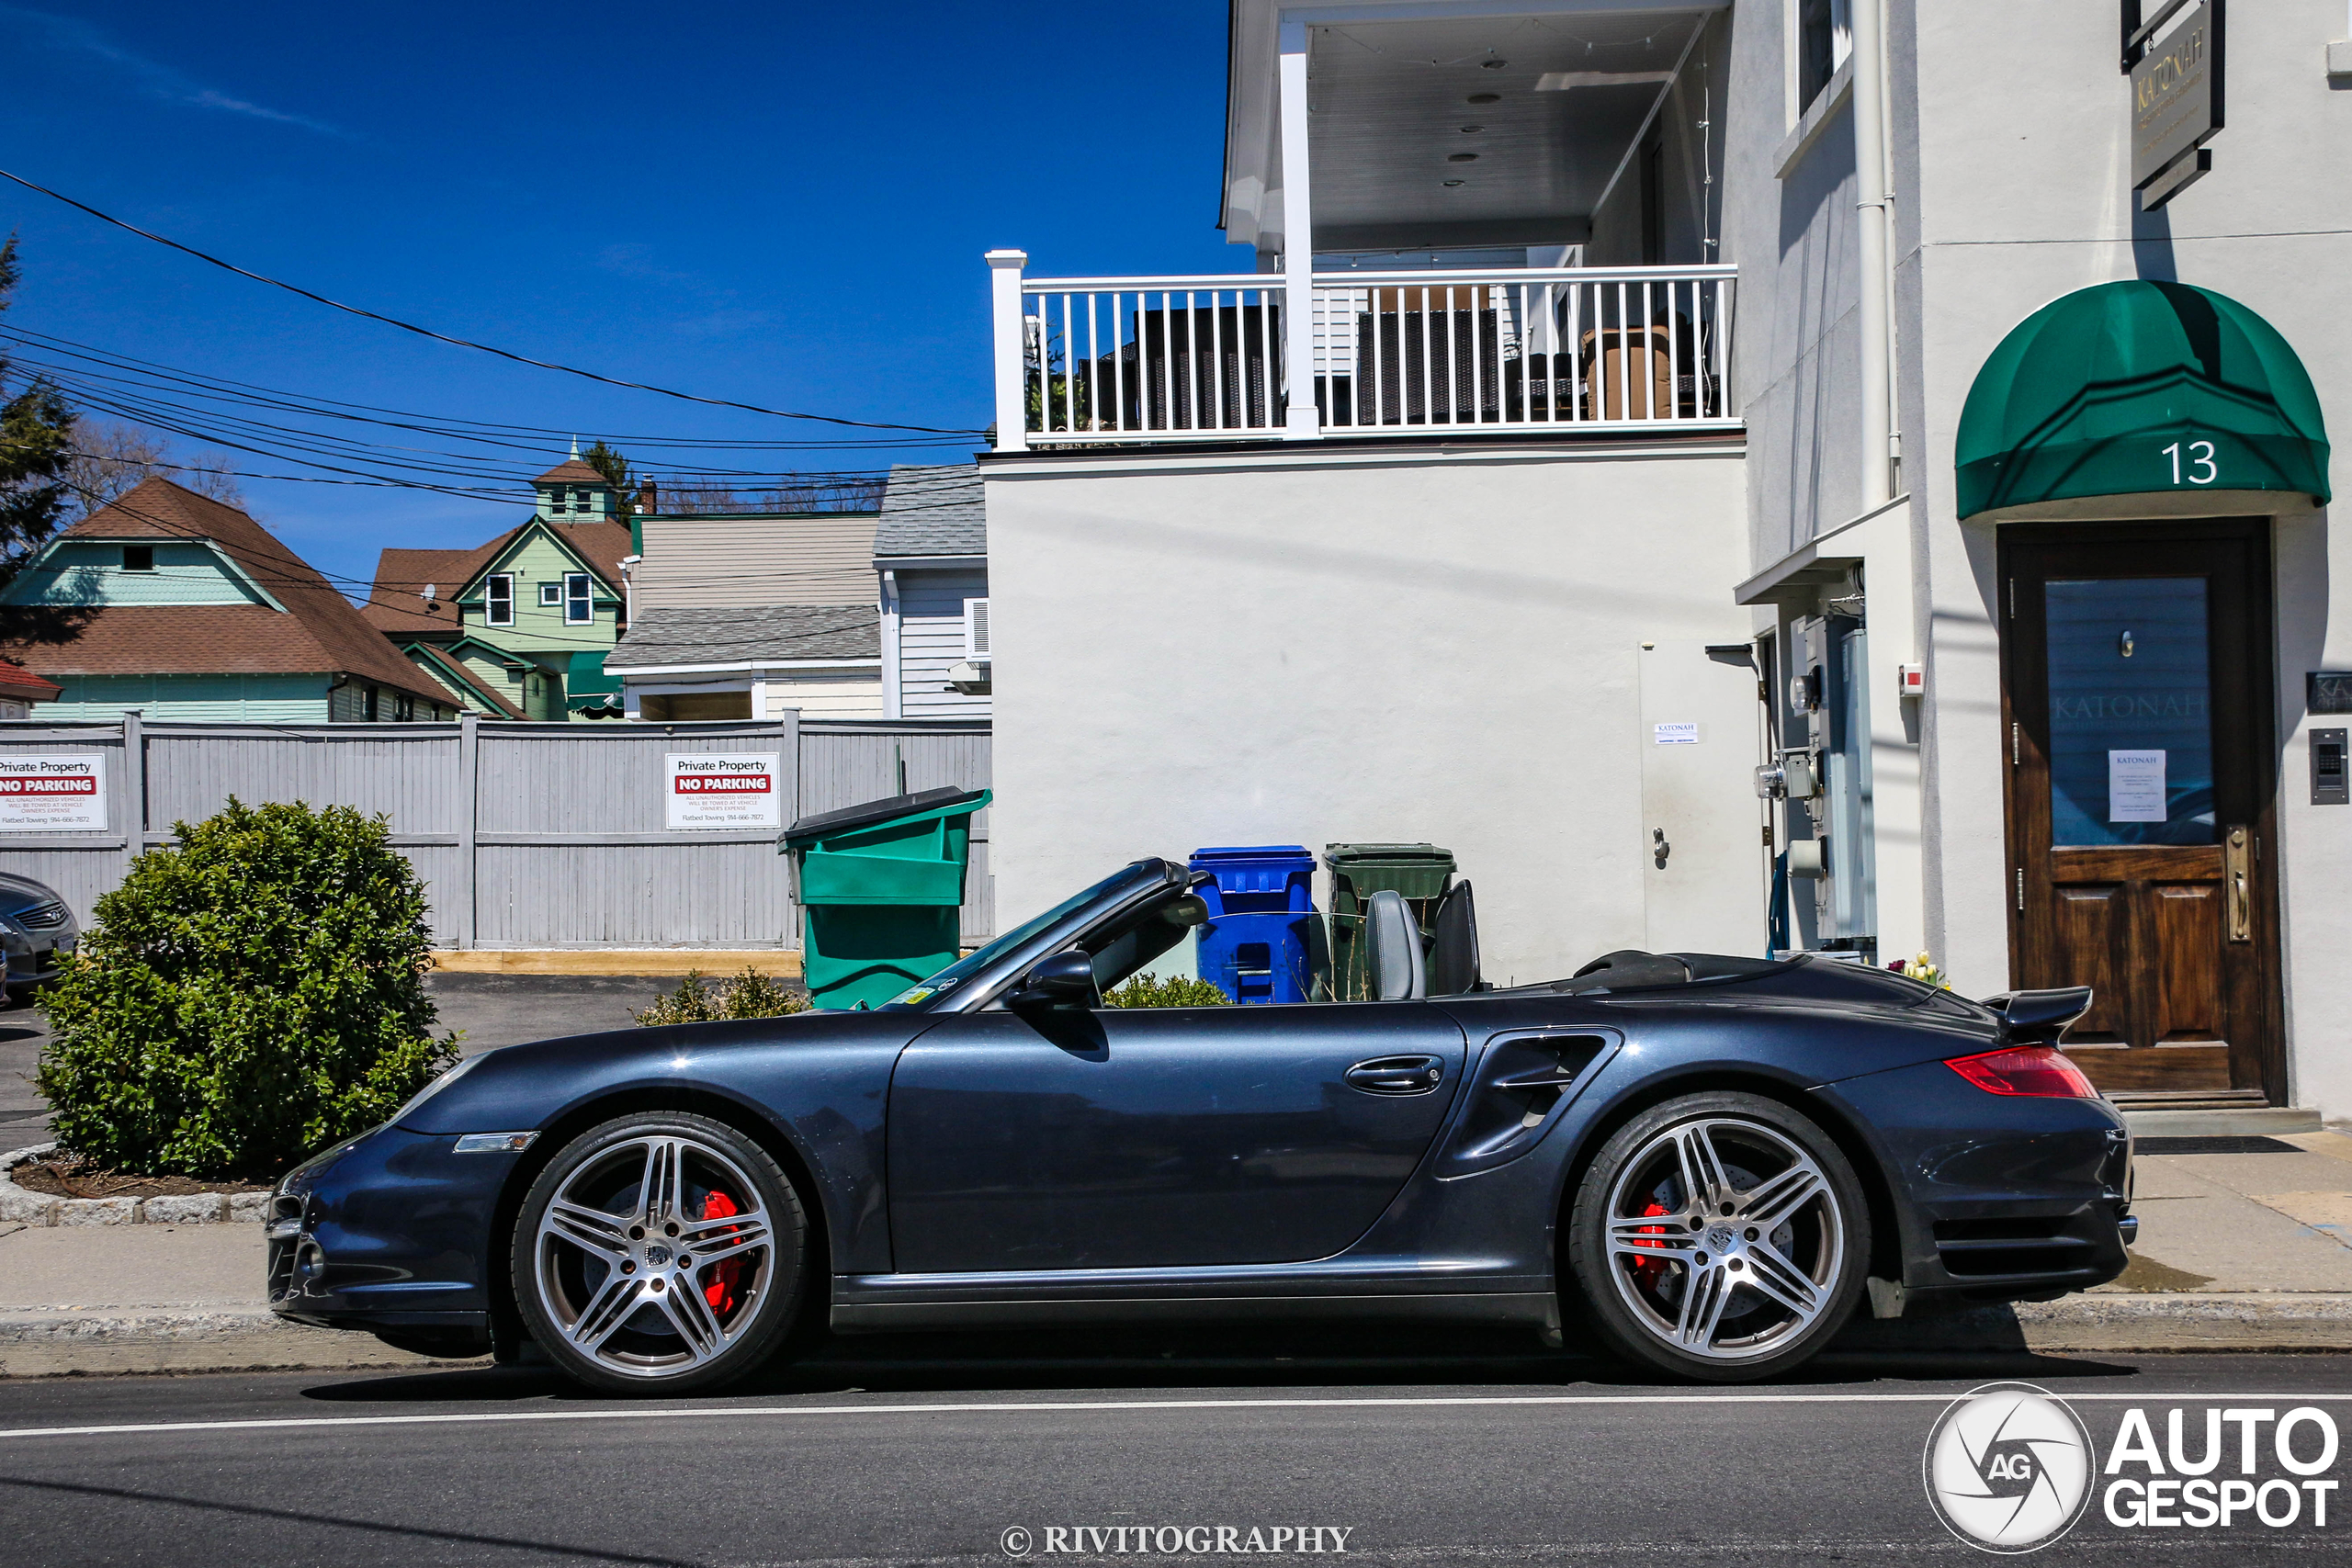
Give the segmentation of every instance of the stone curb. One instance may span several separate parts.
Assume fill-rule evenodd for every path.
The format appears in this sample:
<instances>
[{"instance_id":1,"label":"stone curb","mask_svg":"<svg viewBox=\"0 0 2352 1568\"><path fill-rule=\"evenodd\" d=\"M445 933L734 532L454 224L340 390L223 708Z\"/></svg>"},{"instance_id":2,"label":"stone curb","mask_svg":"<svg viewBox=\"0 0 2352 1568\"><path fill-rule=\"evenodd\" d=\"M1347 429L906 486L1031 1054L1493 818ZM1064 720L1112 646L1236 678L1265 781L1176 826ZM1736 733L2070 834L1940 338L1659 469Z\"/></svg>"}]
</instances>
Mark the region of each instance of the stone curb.
<instances>
[{"instance_id":1,"label":"stone curb","mask_svg":"<svg viewBox=\"0 0 2352 1568\"><path fill-rule=\"evenodd\" d=\"M1847 1354L2010 1352L2094 1354L2337 1350L2352 1349L2352 1293L2213 1292L2076 1295L2053 1303L1996 1306L1897 1320L1858 1319L1832 1347ZM487 1360L441 1361L387 1347L369 1335L290 1324L257 1306L134 1310L117 1308L0 1312L0 1378L265 1370L319 1371L482 1366Z\"/></svg>"},{"instance_id":2,"label":"stone curb","mask_svg":"<svg viewBox=\"0 0 2352 1568\"><path fill-rule=\"evenodd\" d=\"M16 1167L50 1153L59 1145L51 1141L0 1154L0 1222L51 1227L91 1225L169 1224L262 1222L267 1218L271 1196L268 1192L194 1194L144 1198L64 1199L28 1190L16 1184L8 1174Z\"/></svg>"},{"instance_id":3,"label":"stone curb","mask_svg":"<svg viewBox=\"0 0 2352 1568\"><path fill-rule=\"evenodd\" d=\"M0 1313L0 1379L74 1375L379 1369L419 1370L488 1363L439 1360L390 1348L367 1333L343 1332L288 1323L262 1308L170 1309L139 1312L97 1308L81 1312Z\"/></svg>"},{"instance_id":4,"label":"stone curb","mask_svg":"<svg viewBox=\"0 0 2352 1568\"><path fill-rule=\"evenodd\" d=\"M1894 1320L1856 1319L1835 1341L1840 1350L1996 1350L2123 1352L2352 1349L2352 1292L2094 1292L2042 1303L2024 1303Z\"/></svg>"}]
</instances>

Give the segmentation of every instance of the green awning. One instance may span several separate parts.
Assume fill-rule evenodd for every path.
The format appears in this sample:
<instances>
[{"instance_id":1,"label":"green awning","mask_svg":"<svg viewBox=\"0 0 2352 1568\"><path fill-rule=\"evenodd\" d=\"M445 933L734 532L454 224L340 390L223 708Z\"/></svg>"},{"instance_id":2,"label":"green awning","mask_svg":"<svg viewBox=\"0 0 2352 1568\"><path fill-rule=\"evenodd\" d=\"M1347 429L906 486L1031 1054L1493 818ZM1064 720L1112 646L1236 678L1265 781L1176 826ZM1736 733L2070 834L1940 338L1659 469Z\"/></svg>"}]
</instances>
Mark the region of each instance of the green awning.
<instances>
[{"instance_id":1,"label":"green awning","mask_svg":"<svg viewBox=\"0 0 2352 1568\"><path fill-rule=\"evenodd\" d=\"M574 710L589 708L619 708L622 684L617 677L606 673L603 665L609 650L576 651L571 655L565 683L567 707Z\"/></svg>"},{"instance_id":2,"label":"green awning","mask_svg":"<svg viewBox=\"0 0 2352 1568\"><path fill-rule=\"evenodd\" d=\"M1989 511L2082 497L2210 491L2305 492L2323 504L2328 501L2328 443L2312 379L2285 339L2254 310L2210 290L2176 283L2128 281L2094 286L2060 298L2015 328L1988 358L1972 387L1960 423L1956 450L1958 514L1963 518Z\"/></svg>"}]
</instances>

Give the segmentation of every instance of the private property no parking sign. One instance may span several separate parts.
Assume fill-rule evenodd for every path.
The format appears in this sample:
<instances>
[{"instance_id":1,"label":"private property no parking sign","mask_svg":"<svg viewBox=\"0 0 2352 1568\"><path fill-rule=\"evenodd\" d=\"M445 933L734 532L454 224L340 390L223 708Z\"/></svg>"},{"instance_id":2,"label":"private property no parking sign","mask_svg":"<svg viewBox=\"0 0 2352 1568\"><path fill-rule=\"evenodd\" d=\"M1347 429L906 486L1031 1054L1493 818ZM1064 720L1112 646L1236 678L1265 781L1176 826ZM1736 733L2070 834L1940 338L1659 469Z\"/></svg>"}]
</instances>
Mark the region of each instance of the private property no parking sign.
<instances>
[{"instance_id":1,"label":"private property no parking sign","mask_svg":"<svg viewBox=\"0 0 2352 1568\"><path fill-rule=\"evenodd\" d=\"M781 828L781 782L778 776L778 752L742 754L665 754L666 827L671 829Z\"/></svg>"},{"instance_id":2,"label":"private property no parking sign","mask_svg":"<svg viewBox=\"0 0 2352 1568\"><path fill-rule=\"evenodd\" d=\"M100 754L15 754L0 755L0 831L65 832L102 832L107 826L104 778L105 757Z\"/></svg>"}]
</instances>

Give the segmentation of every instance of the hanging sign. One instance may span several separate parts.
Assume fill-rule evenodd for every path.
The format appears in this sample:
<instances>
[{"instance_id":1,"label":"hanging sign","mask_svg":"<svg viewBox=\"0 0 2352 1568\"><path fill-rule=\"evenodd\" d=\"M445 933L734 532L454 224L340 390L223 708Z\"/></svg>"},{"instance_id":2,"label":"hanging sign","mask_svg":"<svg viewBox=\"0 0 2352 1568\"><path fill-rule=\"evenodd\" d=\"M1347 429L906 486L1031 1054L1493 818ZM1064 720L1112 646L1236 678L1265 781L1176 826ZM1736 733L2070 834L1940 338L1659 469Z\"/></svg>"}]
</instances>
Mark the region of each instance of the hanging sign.
<instances>
[{"instance_id":1,"label":"hanging sign","mask_svg":"<svg viewBox=\"0 0 2352 1568\"><path fill-rule=\"evenodd\" d=\"M103 832L107 828L103 754L0 754L0 831L30 832Z\"/></svg>"},{"instance_id":2,"label":"hanging sign","mask_svg":"<svg viewBox=\"0 0 2352 1568\"><path fill-rule=\"evenodd\" d=\"M665 754L666 827L671 829L781 828L782 786L778 752L745 754Z\"/></svg>"},{"instance_id":3,"label":"hanging sign","mask_svg":"<svg viewBox=\"0 0 2352 1568\"><path fill-rule=\"evenodd\" d=\"M2174 19L2160 41L2139 41L2139 58L2130 67L2132 122L2132 182L2143 210L2157 208L2211 167L2211 156L2201 146L2224 126L2223 59L2223 0L2202 0ZM2160 12L2158 26L2167 25Z\"/></svg>"}]
</instances>

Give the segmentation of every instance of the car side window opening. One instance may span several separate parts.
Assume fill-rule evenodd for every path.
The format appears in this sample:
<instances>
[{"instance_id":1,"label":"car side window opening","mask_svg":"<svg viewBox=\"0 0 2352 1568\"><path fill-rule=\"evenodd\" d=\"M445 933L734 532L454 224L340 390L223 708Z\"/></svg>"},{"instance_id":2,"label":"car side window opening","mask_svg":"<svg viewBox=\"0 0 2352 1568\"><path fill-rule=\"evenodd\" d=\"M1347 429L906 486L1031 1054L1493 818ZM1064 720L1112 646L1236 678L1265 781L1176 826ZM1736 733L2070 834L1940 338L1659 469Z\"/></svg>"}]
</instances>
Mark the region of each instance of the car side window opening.
<instances>
[{"instance_id":1,"label":"car side window opening","mask_svg":"<svg viewBox=\"0 0 2352 1568\"><path fill-rule=\"evenodd\" d=\"M1098 990L1107 991L1136 975L1182 942L1190 931L1206 919L1206 906L1197 895L1172 890L1170 897L1159 900L1074 944L1091 958Z\"/></svg>"}]
</instances>

